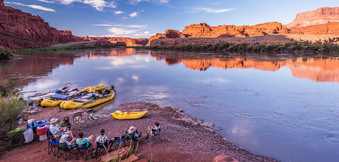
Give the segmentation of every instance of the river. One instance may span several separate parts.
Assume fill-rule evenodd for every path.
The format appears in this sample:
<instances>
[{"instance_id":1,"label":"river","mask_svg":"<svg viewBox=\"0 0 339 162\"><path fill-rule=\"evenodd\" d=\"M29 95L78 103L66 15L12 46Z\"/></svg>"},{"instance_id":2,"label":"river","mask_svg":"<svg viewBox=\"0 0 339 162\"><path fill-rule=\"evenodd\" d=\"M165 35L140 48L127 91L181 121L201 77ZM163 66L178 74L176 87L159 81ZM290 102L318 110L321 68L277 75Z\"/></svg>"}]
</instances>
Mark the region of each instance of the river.
<instances>
[{"instance_id":1,"label":"river","mask_svg":"<svg viewBox=\"0 0 339 162\"><path fill-rule=\"evenodd\" d=\"M282 161L303 161L307 162L320 161L334 162L339 160L339 58L330 57L324 58L296 57L291 58L286 55L271 56L233 55L201 53L192 53L155 51L128 49L108 49L106 50L91 50L71 52L43 53L35 53L27 55L16 55L12 61L0 61L0 78L20 77L22 91L35 91L44 92L62 87L68 82L72 82L72 87L84 87L102 84L114 84L118 93L114 103L103 108L99 113L107 113L117 109L119 104L142 101L153 102L163 106L170 106L183 109L189 114L207 121L215 123L214 130L237 145L254 153L272 157Z\"/></svg>"}]
</instances>

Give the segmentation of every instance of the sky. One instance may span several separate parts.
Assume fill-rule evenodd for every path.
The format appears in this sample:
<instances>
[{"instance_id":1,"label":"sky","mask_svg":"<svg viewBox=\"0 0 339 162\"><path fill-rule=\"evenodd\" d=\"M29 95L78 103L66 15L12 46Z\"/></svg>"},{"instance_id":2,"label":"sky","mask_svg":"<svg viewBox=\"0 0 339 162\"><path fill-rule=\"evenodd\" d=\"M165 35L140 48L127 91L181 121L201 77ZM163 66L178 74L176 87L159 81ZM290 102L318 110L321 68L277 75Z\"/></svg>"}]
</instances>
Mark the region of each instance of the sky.
<instances>
[{"instance_id":1,"label":"sky","mask_svg":"<svg viewBox=\"0 0 339 162\"><path fill-rule=\"evenodd\" d=\"M73 35L84 36L99 36L122 37L144 38L159 33L163 33L168 29L173 29L181 31L187 26L204 22L211 26L224 25L253 25L268 22L279 22L283 24L287 24L293 21L297 13L314 10L323 7L339 7L339 0L247 0L5 0L5 5L40 16L52 26L60 30L72 30Z\"/></svg>"}]
</instances>

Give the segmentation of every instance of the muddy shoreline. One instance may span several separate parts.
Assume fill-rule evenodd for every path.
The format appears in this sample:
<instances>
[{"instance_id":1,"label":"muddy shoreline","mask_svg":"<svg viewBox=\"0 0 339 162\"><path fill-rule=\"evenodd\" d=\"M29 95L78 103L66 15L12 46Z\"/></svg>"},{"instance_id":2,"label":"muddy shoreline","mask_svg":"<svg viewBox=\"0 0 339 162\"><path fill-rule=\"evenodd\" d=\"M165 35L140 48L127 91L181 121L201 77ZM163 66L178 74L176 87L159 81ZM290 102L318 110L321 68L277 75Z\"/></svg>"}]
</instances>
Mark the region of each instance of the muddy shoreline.
<instances>
[{"instance_id":1,"label":"muddy shoreline","mask_svg":"<svg viewBox=\"0 0 339 162\"><path fill-rule=\"evenodd\" d=\"M213 131L213 123L203 121L199 119L186 114L181 110L170 107L160 107L155 104L143 102L137 103L120 104L119 109L123 111L140 111L147 110L148 114L144 118L137 120L116 120L109 114L97 114L97 120L92 121L86 120L86 110L81 109L70 111L62 110L56 107L52 108L43 108L40 115L35 115L35 119L50 119L54 117L61 119L66 115L70 117L71 121L74 113L83 112L83 117L86 122L81 125L74 125L72 132L76 134L81 131L85 131L85 136L93 135L98 136L101 129L106 129L106 133L109 138L112 138L124 135L126 130L132 125L136 127L143 135L139 141L139 145L137 153L140 153L139 159L152 157L154 161L212 161L215 156L222 155L230 156L240 161L278 161L272 158L256 155L233 144L228 140ZM18 159L25 161L61 161L57 157L47 154L47 141L40 142L37 138L36 140L21 147L16 148L3 153L1 157L2 161L14 161ZM155 142L151 143L145 138L147 127L152 125L155 121L159 122L162 128L162 133ZM71 157L70 161L75 161L75 157ZM95 161L94 158L88 161ZM25 127L24 123L21 127Z\"/></svg>"}]
</instances>

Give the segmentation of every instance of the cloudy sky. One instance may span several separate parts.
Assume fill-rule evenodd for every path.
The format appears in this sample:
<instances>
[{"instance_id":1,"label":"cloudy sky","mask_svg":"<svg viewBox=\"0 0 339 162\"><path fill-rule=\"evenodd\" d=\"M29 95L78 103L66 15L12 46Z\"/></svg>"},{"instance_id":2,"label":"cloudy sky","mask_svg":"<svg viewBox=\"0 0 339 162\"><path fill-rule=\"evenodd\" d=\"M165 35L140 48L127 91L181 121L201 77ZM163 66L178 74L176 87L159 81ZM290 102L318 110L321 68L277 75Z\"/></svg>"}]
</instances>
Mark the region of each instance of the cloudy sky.
<instances>
[{"instance_id":1,"label":"cloudy sky","mask_svg":"<svg viewBox=\"0 0 339 162\"><path fill-rule=\"evenodd\" d=\"M5 0L5 5L20 9L42 17L52 26L62 30L71 29L74 35L85 36L112 36L116 37L120 36L131 37L148 37L156 33L162 33L167 29L172 29L183 30L185 26L192 24L204 22L213 26L226 24L229 25L252 25L260 23L276 21L286 24L292 21L297 13L316 9L322 7L339 7L339 0L240 0Z\"/></svg>"}]
</instances>

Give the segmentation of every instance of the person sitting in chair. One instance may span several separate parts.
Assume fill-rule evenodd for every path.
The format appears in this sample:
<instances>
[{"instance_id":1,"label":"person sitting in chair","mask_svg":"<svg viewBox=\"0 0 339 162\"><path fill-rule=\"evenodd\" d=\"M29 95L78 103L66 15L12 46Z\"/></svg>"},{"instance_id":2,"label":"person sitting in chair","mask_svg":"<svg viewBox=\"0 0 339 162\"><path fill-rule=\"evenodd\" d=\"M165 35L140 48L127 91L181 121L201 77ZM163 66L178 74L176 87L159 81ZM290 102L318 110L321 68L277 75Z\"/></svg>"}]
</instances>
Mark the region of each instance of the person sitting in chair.
<instances>
[{"instance_id":1,"label":"person sitting in chair","mask_svg":"<svg viewBox=\"0 0 339 162\"><path fill-rule=\"evenodd\" d=\"M105 145L105 147L108 147L108 144L112 144L113 142L111 139L110 141L106 135L105 137L105 131L103 128L100 132L100 136L97 137L95 141L96 141L96 143L101 145Z\"/></svg>"},{"instance_id":2,"label":"person sitting in chair","mask_svg":"<svg viewBox=\"0 0 339 162\"><path fill-rule=\"evenodd\" d=\"M70 131L65 132L60 138L59 145L59 146L64 148L63 149L63 150L67 150L67 148L70 149L72 148L72 143L75 142L76 139L72 137L72 135Z\"/></svg>"},{"instance_id":3,"label":"person sitting in chair","mask_svg":"<svg viewBox=\"0 0 339 162\"><path fill-rule=\"evenodd\" d=\"M78 144L78 146L83 147L90 147L91 145L90 141L93 139L93 135L84 138L84 132L81 132L77 135L80 137L76 139L76 144Z\"/></svg>"},{"instance_id":4,"label":"person sitting in chair","mask_svg":"<svg viewBox=\"0 0 339 162\"><path fill-rule=\"evenodd\" d=\"M128 131L126 131L127 138L128 138L134 141L137 141L138 138L141 137L141 133L138 133L138 132L134 126L131 126Z\"/></svg>"},{"instance_id":5,"label":"person sitting in chair","mask_svg":"<svg viewBox=\"0 0 339 162\"><path fill-rule=\"evenodd\" d=\"M62 127L62 128L57 124L55 123L59 120L56 118L52 118L50 122L51 124L49 129L52 134L53 134L54 138L60 138L61 135L66 131L66 127Z\"/></svg>"},{"instance_id":6,"label":"person sitting in chair","mask_svg":"<svg viewBox=\"0 0 339 162\"><path fill-rule=\"evenodd\" d=\"M158 135L161 129L159 122L155 122L154 126L152 127L148 127L147 132L147 137L145 138L149 138L149 136L154 136Z\"/></svg>"},{"instance_id":7,"label":"person sitting in chair","mask_svg":"<svg viewBox=\"0 0 339 162\"><path fill-rule=\"evenodd\" d=\"M72 124L71 124L68 116L65 116L63 121L61 122L60 126L62 127L66 127L70 129L72 128Z\"/></svg>"}]
</instances>

